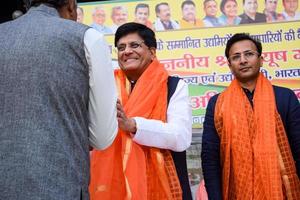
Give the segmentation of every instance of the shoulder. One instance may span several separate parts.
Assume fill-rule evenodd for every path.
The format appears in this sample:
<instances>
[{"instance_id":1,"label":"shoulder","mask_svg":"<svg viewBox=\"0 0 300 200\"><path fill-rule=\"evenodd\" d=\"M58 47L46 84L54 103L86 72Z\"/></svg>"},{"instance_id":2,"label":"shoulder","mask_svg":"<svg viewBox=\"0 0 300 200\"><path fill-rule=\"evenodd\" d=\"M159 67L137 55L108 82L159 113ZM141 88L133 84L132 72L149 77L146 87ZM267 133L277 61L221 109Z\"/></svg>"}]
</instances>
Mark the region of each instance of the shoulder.
<instances>
[{"instance_id":1,"label":"shoulder","mask_svg":"<svg viewBox=\"0 0 300 200\"><path fill-rule=\"evenodd\" d=\"M103 34L96 30L96 29L90 27L86 30L85 35L85 37L90 38L95 38L100 39L104 38Z\"/></svg>"},{"instance_id":2,"label":"shoulder","mask_svg":"<svg viewBox=\"0 0 300 200\"><path fill-rule=\"evenodd\" d=\"M265 22L266 20L266 15L263 13L256 13L256 17L258 22Z\"/></svg>"},{"instance_id":3,"label":"shoulder","mask_svg":"<svg viewBox=\"0 0 300 200\"><path fill-rule=\"evenodd\" d=\"M247 18L247 15L244 13L238 16L243 19Z\"/></svg>"},{"instance_id":4,"label":"shoulder","mask_svg":"<svg viewBox=\"0 0 300 200\"><path fill-rule=\"evenodd\" d=\"M208 105L213 106L215 105L220 94L221 93L219 93L215 95L210 98Z\"/></svg>"},{"instance_id":5,"label":"shoulder","mask_svg":"<svg viewBox=\"0 0 300 200\"><path fill-rule=\"evenodd\" d=\"M106 49L107 43L104 37L103 33L101 33L95 29L93 28L88 28L85 33L84 36L84 44L86 48L90 51L95 45L100 47L101 45L101 48L105 47Z\"/></svg>"},{"instance_id":6,"label":"shoulder","mask_svg":"<svg viewBox=\"0 0 300 200\"><path fill-rule=\"evenodd\" d=\"M275 96L280 96L284 97L292 95L295 95L293 91L294 90L292 90L288 88L274 85L273 86Z\"/></svg>"},{"instance_id":7,"label":"shoulder","mask_svg":"<svg viewBox=\"0 0 300 200\"><path fill-rule=\"evenodd\" d=\"M168 83L168 88L169 92L174 93L176 89L177 90L181 90L181 88L186 88L188 91L188 87L187 84L182 80L184 79L174 76L169 76L168 79L167 85Z\"/></svg>"},{"instance_id":8,"label":"shoulder","mask_svg":"<svg viewBox=\"0 0 300 200\"><path fill-rule=\"evenodd\" d=\"M281 107L286 108L289 104L293 104L294 105L299 104L299 101L296 95L293 90L292 90L288 88L277 86L273 86L274 90L274 94L277 106L277 107Z\"/></svg>"},{"instance_id":9,"label":"shoulder","mask_svg":"<svg viewBox=\"0 0 300 200\"><path fill-rule=\"evenodd\" d=\"M178 82L180 80L184 80L182 78L175 76L168 76L168 82L172 81L173 82Z\"/></svg>"},{"instance_id":10,"label":"shoulder","mask_svg":"<svg viewBox=\"0 0 300 200\"><path fill-rule=\"evenodd\" d=\"M255 14L259 17L265 17L267 16L263 13L256 12L258 13Z\"/></svg>"},{"instance_id":11,"label":"shoulder","mask_svg":"<svg viewBox=\"0 0 300 200\"><path fill-rule=\"evenodd\" d=\"M178 30L179 26L179 22L175 20L171 20L172 25L176 27L174 28L177 28Z\"/></svg>"},{"instance_id":12,"label":"shoulder","mask_svg":"<svg viewBox=\"0 0 300 200\"><path fill-rule=\"evenodd\" d=\"M156 24L162 23L161 22L159 18L158 18L157 17L153 23Z\"/></svg>"}]
</instances>

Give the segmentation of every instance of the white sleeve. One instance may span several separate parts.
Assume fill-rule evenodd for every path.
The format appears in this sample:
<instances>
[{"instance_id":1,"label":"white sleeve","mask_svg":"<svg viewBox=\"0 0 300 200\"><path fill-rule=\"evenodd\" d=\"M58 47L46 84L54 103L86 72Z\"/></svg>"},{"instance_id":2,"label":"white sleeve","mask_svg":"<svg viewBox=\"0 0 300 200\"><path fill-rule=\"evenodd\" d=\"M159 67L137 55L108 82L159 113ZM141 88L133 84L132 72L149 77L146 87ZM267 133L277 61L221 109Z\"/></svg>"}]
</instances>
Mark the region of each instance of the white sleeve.
<instances>
[{"instance_id":1,"label":"white sleeve","mask_svg":"<svg viewBox=\"0 0 300 200\"><path fill-rule=\"evenodd\" d=\"M117 112L116 107L117 95L113 72L111 60L111 57L108 46L102 34L91 28L86 31L84 37L84 41L85 51L87 62L89 66L89 104L88 108L89 122L89 137L90 145L95 148L99 149L103 149L109 146L113 141L117 134L118 126L116 115Z\"/></svg>"},{"instance_id":2,"label":"white sleeve","mask_svg":"<svg viewBox=\"0 0 300 200\"><path fill-rule=\"evenodd\" d=\"M167 123L161 122L163 121L146 119L142 117L133 117L136 121L137 129L136 133L133 137L133 140L139 144L147 146L155 147L164 149L168 149L179 152L185 150L189 147L191 143L192 133L192 113L189 98L188 91L188 87L186 83L182 80L180 80L175 91L170 100L167 110Z\"/></svg>"}]
</instances>

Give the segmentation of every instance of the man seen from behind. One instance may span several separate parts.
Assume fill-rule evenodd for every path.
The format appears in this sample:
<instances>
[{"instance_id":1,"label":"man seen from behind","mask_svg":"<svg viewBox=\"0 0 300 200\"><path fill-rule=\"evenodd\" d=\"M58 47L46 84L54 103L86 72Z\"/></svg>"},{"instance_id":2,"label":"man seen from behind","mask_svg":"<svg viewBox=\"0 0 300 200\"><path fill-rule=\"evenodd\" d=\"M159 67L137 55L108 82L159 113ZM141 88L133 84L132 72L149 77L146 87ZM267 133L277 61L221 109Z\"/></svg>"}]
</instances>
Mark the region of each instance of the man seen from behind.
<instances>
[{"instance_id":1,"label":"man seen from behind","mask_svg":"<svg viewBox=\"0 0 300 200\"><path fill-rule=\"evenodd\" d=\"M95 30L76 22L76 0L31 0L30 8L26 14L15 20L0 25L0 61L1 65L0 70L0 156L1 160L0 171L0 199L12 200L51 200L55 199L64 200L88 200L89 168L89 146L103 150L112 143L116 135L117 130L116 105L117 98L110 58L109 49L102 35Z\"/></svg>"}]
</instances>

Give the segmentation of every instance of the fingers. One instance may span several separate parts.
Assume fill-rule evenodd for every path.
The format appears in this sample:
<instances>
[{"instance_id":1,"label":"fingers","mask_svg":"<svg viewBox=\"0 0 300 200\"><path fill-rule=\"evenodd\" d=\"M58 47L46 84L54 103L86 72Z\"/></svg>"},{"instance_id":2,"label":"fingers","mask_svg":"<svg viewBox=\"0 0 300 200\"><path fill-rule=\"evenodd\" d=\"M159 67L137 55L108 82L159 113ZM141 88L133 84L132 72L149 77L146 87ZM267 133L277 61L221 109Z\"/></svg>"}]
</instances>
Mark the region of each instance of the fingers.
<instances>
[{"instance_id":1,"label":"fingers","mask_svg":"<svg viewBox=\"0 0 300 200\"><path fill-rule=\"evenodd\" d=\"M118 98L117 103L117 112L118 124L119 128L125 131L132 132L130 133L135 133L136 131L136 123L134 119L132 118L128 118L125 113L122 104L121 106L121 102Z\"/></svg>"},{"instance_id":2,"label":"fingers","mask_svg":"<svg viewBox=\"0 0 300 200\"><path fill-rule=\"evenodd\" d=\"M125 120L127 118L122 105L121 104L120 100L118 98L117 103L117 114L118 120L119 118Z\"/></svg>"}]
</instances>

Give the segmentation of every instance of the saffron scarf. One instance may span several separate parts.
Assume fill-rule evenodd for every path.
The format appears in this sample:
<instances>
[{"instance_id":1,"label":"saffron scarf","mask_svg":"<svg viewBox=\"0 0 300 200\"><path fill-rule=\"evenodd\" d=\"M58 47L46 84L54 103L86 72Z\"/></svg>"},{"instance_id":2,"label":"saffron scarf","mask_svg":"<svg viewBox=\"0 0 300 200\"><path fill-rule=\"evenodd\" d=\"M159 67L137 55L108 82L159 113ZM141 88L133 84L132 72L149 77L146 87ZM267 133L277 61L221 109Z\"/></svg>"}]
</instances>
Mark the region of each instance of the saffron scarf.
<instances>
[{"instance_id":1,"label":"saffron scarf","mask_svg":"<svg viewBox=\"0 0 300 200\"><path fill-rule=\"evenodd\" d=\"M300 198L300 184L299 179L296 173L296 168L282 121L276 107L274 92L271 83L261 74L259 74L253 100L253 109L243 90L236 79L232 81L229 87L219 96L216 104L214 121L220 140L220 152L222 171L222 194L224 200L230 199L261 200L265 199L267 200L284 199L295 200Z\"/></svg>"},{"instance_id":2,"label":"saffron scarf","mask_svg":"<svg viewBox=\"0 0 300 200\"><path fill-rule=\"evenodd\" d=\"M119 129L117 137L111 146L107 149L102 151L94 150L91 156L91 171L90 194L91 200L117 200L126 199L139 200L146 199L150 200L173 199L182 199L182 193L175 167L170 151L156 148L139 145L133 141L131 135ZM138 80L132 91L129 82L124 73L120 70L115 71L115 77L121 101L127 117L132 117L137 116L152 119L160 120L166 123L167 97L167 82L168 76L167 72L161 64L155 59L147 68Z\"/></svg>"}]
</instances>

